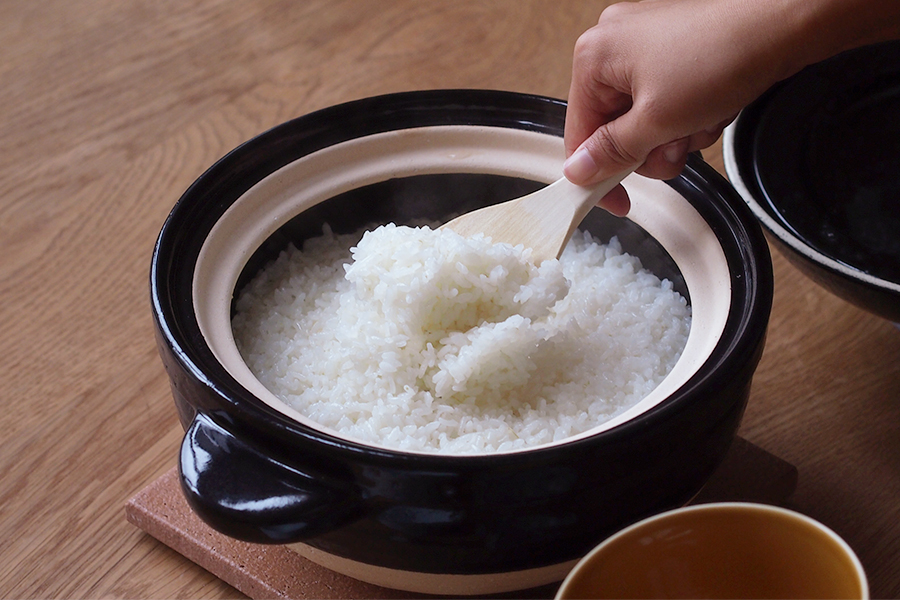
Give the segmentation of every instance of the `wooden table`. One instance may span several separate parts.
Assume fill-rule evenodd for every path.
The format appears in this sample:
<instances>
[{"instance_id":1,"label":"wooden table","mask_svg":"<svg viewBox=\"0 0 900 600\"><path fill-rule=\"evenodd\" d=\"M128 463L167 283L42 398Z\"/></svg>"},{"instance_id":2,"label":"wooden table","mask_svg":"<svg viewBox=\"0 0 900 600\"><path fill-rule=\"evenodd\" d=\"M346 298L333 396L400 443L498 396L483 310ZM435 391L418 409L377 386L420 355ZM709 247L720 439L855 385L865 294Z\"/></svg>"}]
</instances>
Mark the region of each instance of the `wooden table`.
<instances>
[{"instance_id":1,"label":"wooden table","mask_svg":"<svg viewBox=\"0 0 900 600\"><path fill-rule=\"evenodd\" d=\"M343 101L401 90L461 87L501 89L566 97L574 39L595 22L604 3L579 0L401 1L272 0L164 2L77 0L6 0L0 4L0 226L0 433L0 597L234 597L237 592L124 520L125 501L175 464L180 435L166 377L156 354L148 300L148 266L152 247L164 217L184 189L209 165L239 143L291 117ZM827 294L775 255L776 291L769 338L741 431L743 437L799 467L799 484L791 506L833 527L856 549L869 574L873 597L900 597L900 330ZM721 171L718 146L705 154Z\"/></svg>"}]
</instances>

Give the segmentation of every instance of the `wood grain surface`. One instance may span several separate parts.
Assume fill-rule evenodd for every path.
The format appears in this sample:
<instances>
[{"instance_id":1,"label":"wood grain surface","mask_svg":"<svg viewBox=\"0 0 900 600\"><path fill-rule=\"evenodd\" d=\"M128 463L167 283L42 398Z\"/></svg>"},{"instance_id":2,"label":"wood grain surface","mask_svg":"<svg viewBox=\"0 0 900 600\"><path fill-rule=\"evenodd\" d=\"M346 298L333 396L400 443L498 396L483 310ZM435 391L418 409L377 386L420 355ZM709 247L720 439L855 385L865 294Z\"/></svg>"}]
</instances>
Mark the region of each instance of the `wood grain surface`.
<instances>
[{"instance_id":1,"label":"wood grain surface","mask_svg":"<svg viewBox=\"0 0 900 600\"><path fill-rule=\"evenodd\" d=\"M203 170L237 144L289 118L347 100L402 90L463 87L500 89L566 97L572 49L577 36L594 23L606 2L575 0L408 1L294 0L193 1L5 0L0 3L0 403L0 598L226 598L240 593L125 521L124 506L129 498L174 465L179 440L175 410L155 348L148 299L148 270L151 251L162 221L182 192ZM799 481L791 506L832 526L856 549L869 575L873 597L900 597L900 330L829 295L775 255L776 295L767 348L757 375L740 435L798 467ZM714 146L705 156L721 170L720 150Z\"/></svg>"}]
</instances>

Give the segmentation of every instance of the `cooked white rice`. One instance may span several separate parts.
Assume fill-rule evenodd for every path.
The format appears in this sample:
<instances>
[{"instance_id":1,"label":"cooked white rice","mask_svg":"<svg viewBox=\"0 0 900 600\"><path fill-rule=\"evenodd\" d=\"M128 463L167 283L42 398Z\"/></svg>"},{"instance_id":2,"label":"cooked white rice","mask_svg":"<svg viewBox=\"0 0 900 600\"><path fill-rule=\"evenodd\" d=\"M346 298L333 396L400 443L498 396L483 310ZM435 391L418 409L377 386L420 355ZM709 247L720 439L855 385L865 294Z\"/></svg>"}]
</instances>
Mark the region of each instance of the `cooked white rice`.
<instances>
[{"instance_id":1,"label":"cooked white rice","mask_svg":"<svg viewBox=\"0 0 900 600\"><path fill-rule=\"evenodd\" d=\"M334 235L326 228L323 236L306 242L301 252L291 246L241 291L233 324L236 342L252 372L275 395L312 420L356 440L404 450L465 454L515 450L560 440L595 427L635 404L657 386L673 367L687 341L691 309L671 284L642 269L639 260L623 252L616 238L604 246L587 234L577 233L559 260L545 261L539 268L528 261L530 251L478 237L466 240L452 231L390 225L359 235Z\"/></svg>"}]
</instances>

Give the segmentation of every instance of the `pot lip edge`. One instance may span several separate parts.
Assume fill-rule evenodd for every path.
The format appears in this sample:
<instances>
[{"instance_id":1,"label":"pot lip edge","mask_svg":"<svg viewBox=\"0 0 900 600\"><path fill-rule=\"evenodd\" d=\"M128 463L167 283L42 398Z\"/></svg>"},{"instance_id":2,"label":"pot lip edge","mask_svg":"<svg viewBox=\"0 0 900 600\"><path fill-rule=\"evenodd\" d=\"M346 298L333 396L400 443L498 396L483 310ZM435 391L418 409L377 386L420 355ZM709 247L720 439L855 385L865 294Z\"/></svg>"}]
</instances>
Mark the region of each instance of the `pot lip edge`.
<instances>
[{"instance_id":1,"label":"pot lip edge","mask_svg":"<svg viewBox=\"0 0 900 600\"><path fill-rule=\"evenodd\" d=\"M209 172L221 162L233 154L252 149L251 144L258 141L260 137L276 135L283 131L284 127L298 121L309 118L324 111L346 110L356 105L374 100L382 101L394 98L409 99L421 98L430 94L441 96L448 94L487 94L486 97L525 102L537 101L542 104L548 103L556 109L564 109L565 105L563 101L543 96L491 90L428 90L424 91L400 92L348 102L323 109L278 125L260 135L250 139L227 154L196 180L194 185L211 176ZM366 453L381 453L389 455L397 454L403 457L412 456L423 458L427 457L475 460L490 458L496 459L497 454L477 455L444 455L425 453L420 454L387 449L346 440L342 438L336 438L335 445L350 447L357 445ZM177 344L172 346L176 340L170 328L166 327L162 334L179 360L183 367L185 361L191 363L193 375L211 387L216 395L221 396L229 394L231 390L223 390L219 382L213 382L193 360L188 360L189 354ZM650 417L664 406L672 405L679 397L680 387L663 404L613 429L598 433L599 437L633 427L645 427L644 423L636 423ZM535 452L548 451L558 448L566 448L572 444L564 443L557 446L533 449L524 449L505 454L509 456L519 456ZM159 289L154 287L152 291L154 307L154 318L158 320L165 311L159 303ZM154 271L153 284L157 284L158 272L158 265L156 253L163 240L163 231L157 241L157 248L155 249L153 267ZM242 409L238 405L247 401L239 398L239 402L230 401L230 406L226 406L227 412L231 412L235 409ZM312 430L313 436L317 439L328 435L318 430ZM259 419L264 422L272 415L261 414ZM183 199L191 193L190 187L181 198ZM581 441L587 442L597 437L591 436ZM697 374L690 378L692 382ZM163 319L163 323L169 324Z\"/></svg>"}]
</instances>

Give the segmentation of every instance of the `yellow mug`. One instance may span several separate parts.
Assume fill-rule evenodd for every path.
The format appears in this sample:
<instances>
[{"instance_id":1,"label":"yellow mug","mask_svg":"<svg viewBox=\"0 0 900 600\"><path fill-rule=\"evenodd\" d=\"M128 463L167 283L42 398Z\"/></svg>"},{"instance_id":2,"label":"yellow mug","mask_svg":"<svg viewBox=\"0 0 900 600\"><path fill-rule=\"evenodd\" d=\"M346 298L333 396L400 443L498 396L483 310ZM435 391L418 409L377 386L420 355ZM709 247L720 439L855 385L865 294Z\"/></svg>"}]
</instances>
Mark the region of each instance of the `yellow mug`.
<instances>
[{"instance_id":1,"label":"yellow mug","mask_svg":"<svg viewBox=\"0 0 900 600\"><path fill-rule=\"evenodd\" d=\"M584 598L868 598L868 583L861 563L847 543L825 525L796 512L768 505L745 503L718 503L689 506L653 516L624 529L606 540L576 564L557 592L556 600Z\"/></svg>"}]
</instances>

